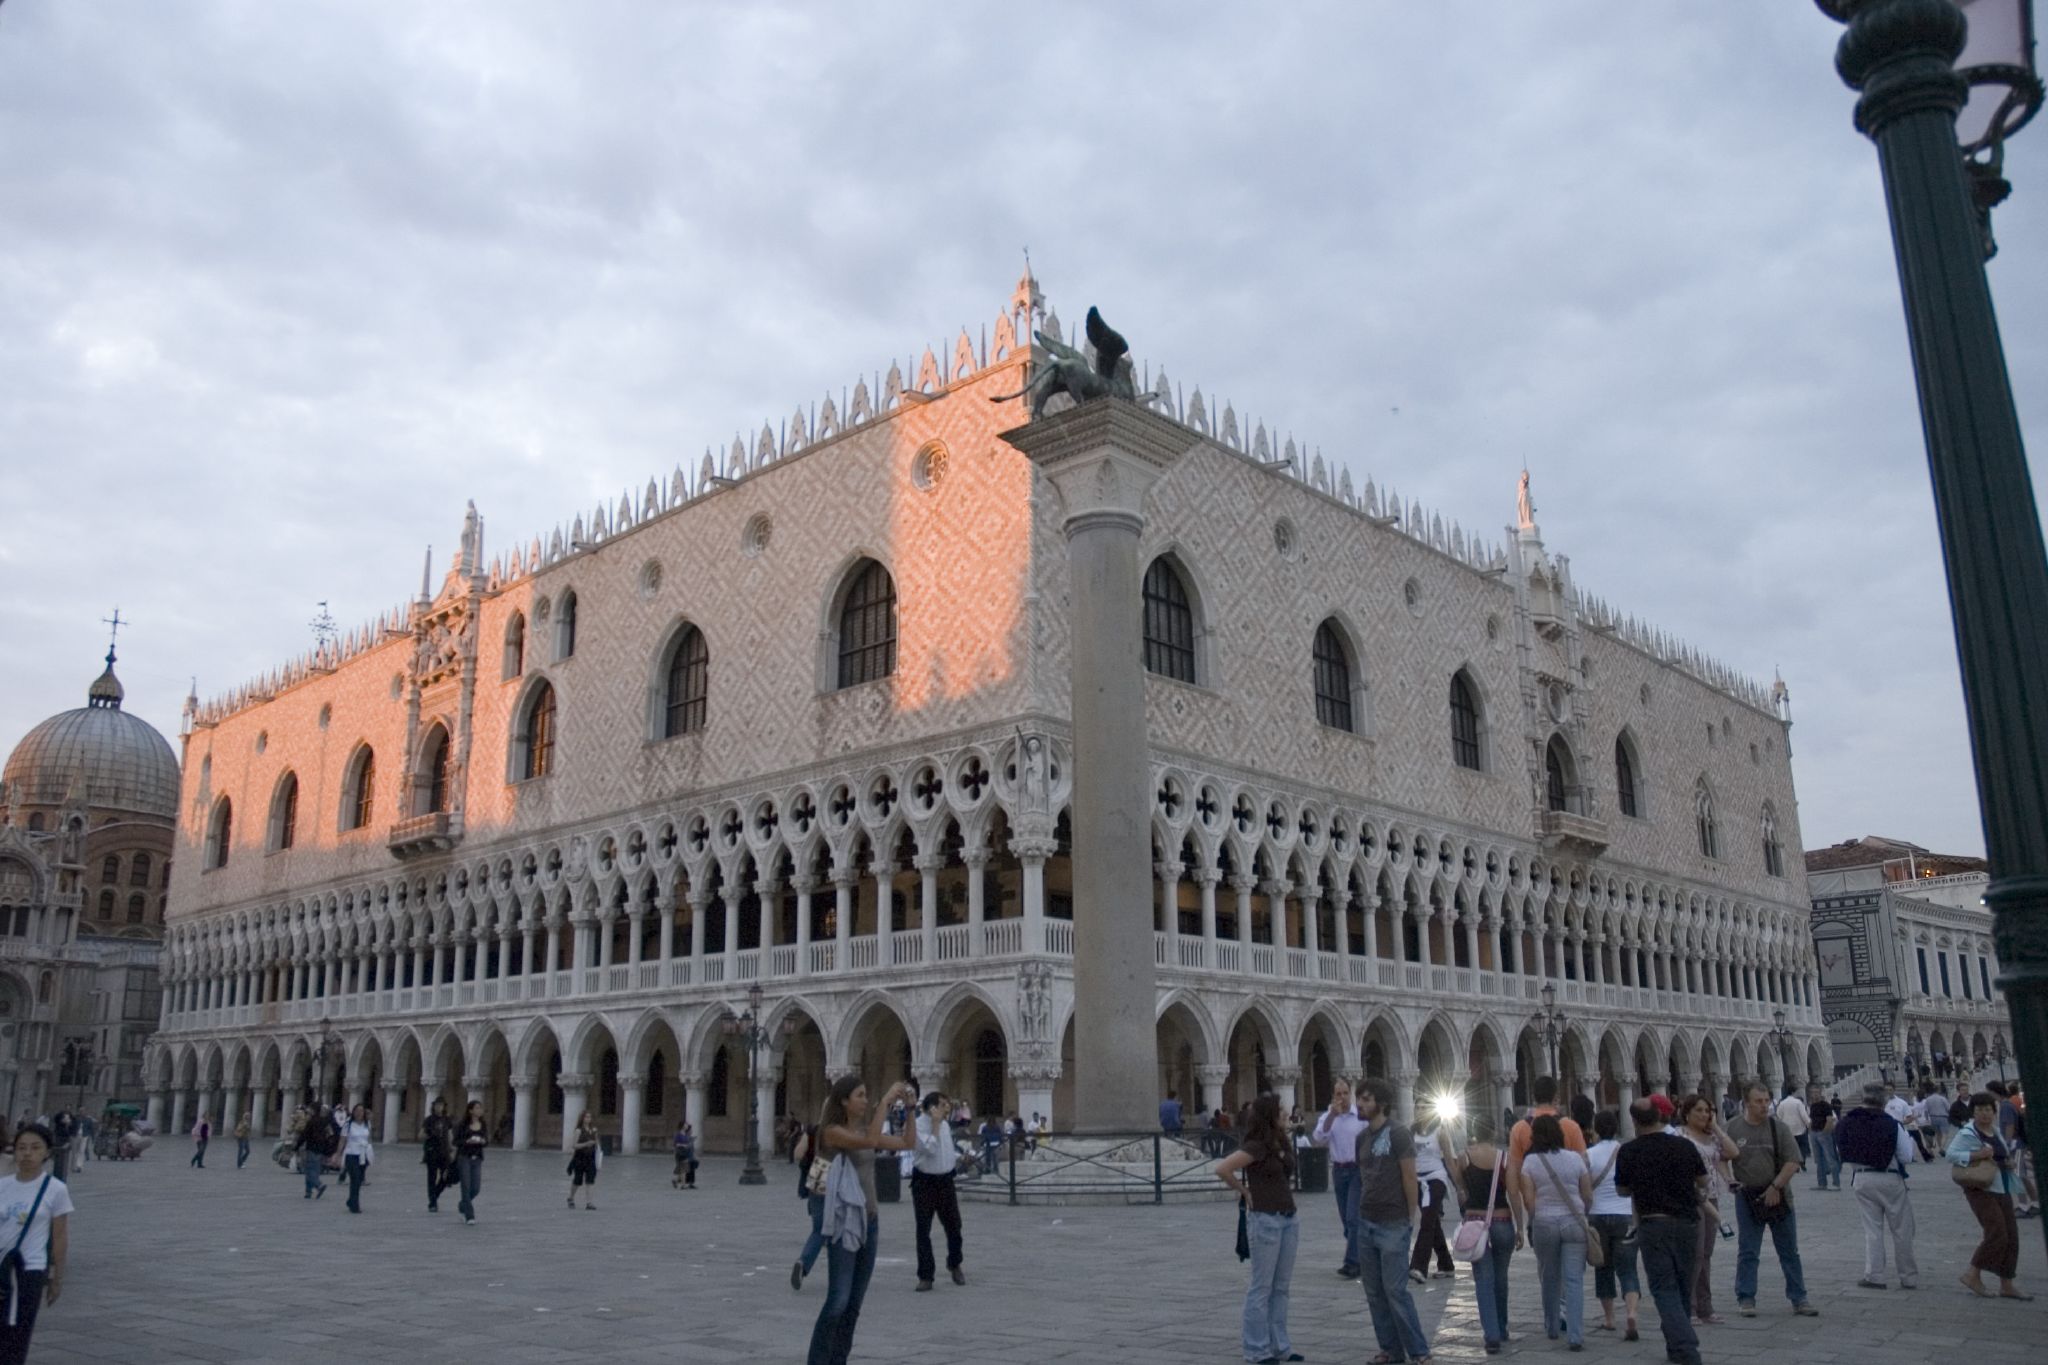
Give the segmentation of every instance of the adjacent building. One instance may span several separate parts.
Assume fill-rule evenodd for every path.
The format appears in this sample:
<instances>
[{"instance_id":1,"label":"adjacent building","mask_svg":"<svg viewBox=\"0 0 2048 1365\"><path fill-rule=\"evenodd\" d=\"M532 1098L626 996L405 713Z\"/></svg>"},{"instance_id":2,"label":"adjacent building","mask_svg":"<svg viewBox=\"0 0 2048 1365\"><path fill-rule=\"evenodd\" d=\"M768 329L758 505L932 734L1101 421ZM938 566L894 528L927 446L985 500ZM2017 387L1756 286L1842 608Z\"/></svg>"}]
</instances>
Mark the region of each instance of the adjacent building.
<instances>
[{"instance_id":1,"label":"adjacent building","mask_svg":"<svg viewBox=\"0 0 2048 1365\"><path fill-rule=\"evenodd\" d=\"M1029 277L991 327L824 400L540 535L494 548L473 506L446 574L368 627L221 699L189 707L164 1020L149 1066L151 1101L174 1125L247 1108L273 1129L285 1105L311 1096L371 1103L387 1136L409 1136L431 1099L482 1099L514 1145L553 1144L587 1107L628 1151L688 1116L714 1146L737 1143L747 1113L813 1115L831 1076L914 1077L991 1110L1063 1121L1069 1107L1074 899L1068 865L1070 586L1054 488L998 433L1024 423L1031 329L1059 330ZM1541 536L1527 488L1502 532L1474 534L1241 419L1235 409L1146 374L1147 401L1176 424L1187 449L1146 499L1141 599L1128 604L1146 667L1160 1085L1207 1109L1268 1089L1318 1105L1336 1074L1389 1076L1406 1104L1441 1088L1504 1104L1550 1065L1609 1098L1829 1067L1809 938L1784 699L1585 593ZM750 1007L769 1030L757 1066L732 1024Z\"/></svg>"}]
</instances>

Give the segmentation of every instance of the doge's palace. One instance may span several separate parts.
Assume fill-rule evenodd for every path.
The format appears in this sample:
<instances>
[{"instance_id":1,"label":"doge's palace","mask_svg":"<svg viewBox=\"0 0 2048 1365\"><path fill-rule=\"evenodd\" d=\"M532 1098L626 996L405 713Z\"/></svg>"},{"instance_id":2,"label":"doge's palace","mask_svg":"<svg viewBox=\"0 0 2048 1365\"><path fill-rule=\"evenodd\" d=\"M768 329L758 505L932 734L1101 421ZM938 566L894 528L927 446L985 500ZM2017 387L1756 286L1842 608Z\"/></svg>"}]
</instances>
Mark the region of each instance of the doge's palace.
<instances>
[{"instance_id":1,"label":"doge's palace","mask_svg":"<svg viewBox=\"0 0 2048 1365\"><path fill-rule=\"evenodd\" d=\"M1066 335L1028 276L990 328L928 351L525 541L498 544L472 506L446 573L372 623L215 701L189 701L161 1025L145 1067L153 1116L176 1127L248 1111L273 1132L285 1107L312 1096L370 1103L385 1140L409 1138L432 1099L481 1099L511 1146L552 1145L586 1108L627 1152L690 1119L714 1148L737 1146L748 1111L813 1118L830 1076L911 1077L989 1110L1067 1122L1072 1107L1074 887L1070 860L1069 591L1057 489L998 434L1023 425L1034 329ZM1159 1085L1208 1110L1267 1088L1310 1106L1343 1074L1389 1076L1406 1106L1451 1088L1497 1112L1549 1068L1603 1099L1831 1073L1812 955L1783 684L1767 690L1584 591L1542 536L1530 487L1498 490L1501 529L1468 529L1242 420L1233 406L1147 371L1139 387L1188 447L1146 496L1132 643L1144 653ZM757 989L769 1034L757 1068L726 1026Z\"/></svg>"}]
</instances>

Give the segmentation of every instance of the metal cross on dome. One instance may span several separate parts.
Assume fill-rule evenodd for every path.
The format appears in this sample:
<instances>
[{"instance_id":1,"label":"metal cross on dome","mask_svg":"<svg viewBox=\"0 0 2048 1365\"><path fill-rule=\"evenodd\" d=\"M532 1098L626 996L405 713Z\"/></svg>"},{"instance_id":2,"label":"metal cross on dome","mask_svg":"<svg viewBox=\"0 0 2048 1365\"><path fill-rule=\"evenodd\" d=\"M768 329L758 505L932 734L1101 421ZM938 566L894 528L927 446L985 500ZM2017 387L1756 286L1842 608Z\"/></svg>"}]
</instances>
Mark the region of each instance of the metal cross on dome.
<instances>
[{"instance_id":1,"label":"metal cross on dome","mask_svg":"<svg viewBox=\"0 0 2048 1365\"><path fill-rule=\"evenodd\" d=\"M110 655L115 651L118 638L118 632L122 625L133 623L122 618L118 605L114 608L111 618L101 618L102 623L110 625L110 638L109 651Z\"/></svg>"}]
</instances>

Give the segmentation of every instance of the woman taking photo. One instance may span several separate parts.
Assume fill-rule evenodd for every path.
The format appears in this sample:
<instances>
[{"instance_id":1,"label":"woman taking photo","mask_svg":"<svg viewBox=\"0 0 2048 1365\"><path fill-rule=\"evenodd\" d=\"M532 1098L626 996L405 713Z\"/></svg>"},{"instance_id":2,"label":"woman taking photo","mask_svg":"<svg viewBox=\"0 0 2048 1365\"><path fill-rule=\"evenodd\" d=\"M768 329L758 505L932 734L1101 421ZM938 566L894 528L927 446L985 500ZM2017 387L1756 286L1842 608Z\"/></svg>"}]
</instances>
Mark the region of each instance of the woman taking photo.
<instances>
[{"instance_id":1,"label":"woman taking photo","mask_svg":"<svg viewBox=\"0 0 2048 1365\"><path fill-rule=\"evenodd\" d=\"M68 1216L74 1208L67 1186L45 1169L52 1142L50 1131L40 1124L24 1120L14 1136L14 1174L0 1179L0 1226L14 1235L0 1240L8 1251L19 1251L23 1266L11 1289L0 1279L0 1292L6 1299L0 1306L0 1365L18 1365L25 1361L39 1308L46 1301L54 1305L61 1292L64 1265L68 1250Z\"/></svg>"},{"instance_id":2,"label":"woman taking photo","mask_svg":"<svg viewBox=\"0 0 2048 1365\"><path fill-rule=\"evenodd\" d=\"M1419 1285L1427 1282L1431 1254L1435 1254L1437 1278L1452 1278L1456 1270L1443 1229L1443 1216L1452 1178L1451 1165L1455 1158L1449 1137L1449 1129L1439 1116L1433 1115L1415 1128L1413 1136L1416 1159L1416 1173L1422 1205L1409 1266L1409 1278Z\"/></svg>"},{"instance_id":3,"label":"woman taking photo","mask_svg":"<svg viewBox=\"0 0 2048 1365\"><path fill-rule=\"evenodd\" d=\"M1257 1365L1296 1359L1286 1327L1291 1277L1300 1233L1292 1191L1295 1163L1293 1139L1282 1119L1277 1095L1262 1093L1251 1105L1250 1124L1237 1151L1216 1164L1215 1173L1248 1207L1246 1229L1250 1252L1250 1277L1242 1312L1241 1341L1244 1361Z\"/></svg>"},{"instance_id":4,"label":"woman taking photo","mask_svg":"<svg viewBox=\"0 0 2048 1365\"><path fill-rule=\"evenodd\" d=\"M1488 1225L1486 1250L1471 1264L1486 1354L1497 1354L1508 1339L1508 1272L1511 1255L1524 1247L1522 1204L1517 1182L1506 1177L1504 1155L1494 1140L1495 1121L1482 1113L1474 1116L1471 1137L1460 1165L1466 1219L1485 1219Z\"/></svg>"},{"instance_id":5,"label":"woman taking photo","mask_svg":"<svg viewBox=\"0 0 2048 1365\"><path fill-rule=\"evenodd\" d=\"M2014 1200L2024 1191L2011 1149L1997 1129L1999 1100L1986 1091L1971 1096L1972 1121L1959 1130L1945 1152L1972 1211L1983 1229L1983 1237L1960 1281L1974 1296L1994 1297L1981 1278L1986 1270L1998 1277L2001 1287L1995 1296L2024 1301L2034 1297L2019 1290L2015 1282L2019 1244Z\"/></svg>"},{"instance_id":6,"label":"woman taking photo","mask_svg":"<svg viewBox=\"0 0 2048 1365\"><path fill-rule=\"evenodd\" d=\"M585 1211L594 1211L594 1187L597 1179L599 1158L599 1135L592 1112L586 1108L579 1116L573 1135L572 1154L568 1169L572 1183L567 1202L569 1208L575 1208L575 1193L579 1187L585 1190Z\"/></svg>"},{"instance_id":7,"label":"woman taking photo","mask_svg":"<svg viewBox=\"0 0 2048 1365\"><path fill-rule=\"evenodd\" d=\"M352 1214L361 1214L360 1190L373 1157L367 1107L359 1104L351 1110L343 1130L344 1139L343 1156L344 1169L349 1188L348 1209Z\"/></svg>"},{"instance_id":8,"label":"woman taking photo","mask_svg":"<svg viewBox=\"0 0 2048 1365\"><path fill-rule=\"evenodd\" d=\"M453 1182L453 1127L448 1116L445 1100L435 1099L421 1127L423 1153L422 1162L426 1169L428 1208L430 1212L438 1212L438 1197Z\"/></svg>"},{"instance_id":9,"label":"woman taking photo","mask_svg":"<svg viewBox=\"0 0 2048 1365\"><path fill-rule=\"evenodd\" d=\"M1729 1164L1739 1151L1735 1143L1721 1130L1713 1103L1702 1094L1686 1095L1679 1104L1680 1134L1692 1142L1708 1173L1700 1210L1692 1300L1694 1321L1702 1325L1719 1325L1726 1320L1712 1311L1711 1258L1716 1241L1722 1236L1723 1221L1722 1202L1730 1187L1733 1172Z\"/></svg>"},{"instance_id":10,"label":"woman taking photo","mask_svg":"<svg viewBox=\"0 0 2048 1365\"><path fill-rule=\"evenodd\" d=\"M878 1240L878 1201L874 1180L876 1151L909 1151L915 1144L914 1130L885 1134L884 1121L893 1106L916 1093L908 1083L899 1082L886 1093L880 1104L871 1104L864 1084L856 1074L835 1081L823 1106L817 1131L818 1159L829 1160L822 1227L826 1243L828 1285L810 1344L806 1365L846 1365L866 1290L875 1264Z\"/></svg>"},{"instance_id":11,"label":"woman taking photo","mask_svg":"<svg viewBox=\"0 0 2048 1365\"><path fill-rule=\"evenodd\" d=\"M1589 1228L1587 1216L1593 1190L1584 1157L1565 1149L1564 1131L1556 1115L1535 1116L1531 1126L1531 1146L1519 1172L1522 1199L1531 1213L1530 1240L1538 1255L1541 1305L1546 1336L1555 1341L1561 1317L1571 1350L1583 1350L1583 1277Z\"/></svg>"},{"instance_id":12,"label":"woman taking photo","mask_svg":"<svg viewBox=\"0 0 2048 1365\"><path fill-rule=\"evenodd\" d=\"M1632 1200L1617 1193L1614 1177L1619 1151L1617 1110L1601 1110L1591 1117L1592 1131L1598 1139L1585 1156L1593 1188L1590 1216L1592 1235L1599 1238L1604 1251L1603 1264L1596 1268L1596 1297L1602 1305L1603 1320L1597 1329L1610 1332L1616 1329L1614 1308L1618 1287L1625 1309L1624 1341L1639 1340L1637 1312L1641 1292L1634 1246L1628 1239L1634 1221Z\"/></svg>"},{"instance_id":13,"label":"woman taking photo","mask_svg":"<svg viewBox=\"0 0 2048 1365\"><path fill-rule=\"evenodd\" d=\"M460 1187L459 1209L467 1226L475 1222L474 1203L481 1189L481 1167L488 1144L490 1131L481 1102L472 1100L467 1104L464 1116L456 1126L453 1142L457 1177Z\"/></svg>"}]
</instances>

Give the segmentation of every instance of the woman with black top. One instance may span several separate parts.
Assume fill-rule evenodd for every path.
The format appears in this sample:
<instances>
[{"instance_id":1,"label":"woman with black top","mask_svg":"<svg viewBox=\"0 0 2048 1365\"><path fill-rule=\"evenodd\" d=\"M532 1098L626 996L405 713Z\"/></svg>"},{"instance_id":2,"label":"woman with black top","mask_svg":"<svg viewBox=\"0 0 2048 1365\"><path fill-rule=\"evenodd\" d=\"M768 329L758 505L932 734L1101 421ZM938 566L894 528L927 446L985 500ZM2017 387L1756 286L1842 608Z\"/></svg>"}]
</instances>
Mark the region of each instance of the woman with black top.
<instances>
[{"instance_id":1,"label":"woman with black top","mask_svg":"<svg viewBox=\"0 0 2048 1365\"><path fill-rule=\"evenodd\" d=\"M1467 1218L1487 1218L1488 1238L1485 1252L1473 1262L1472 1269L1486 1353L1497 1354L1507 1339L1508 1272L1510 1259L1524 1244L1519 1192L1505 1170L1505 1155L1494 1142L1496 1124L1490 1115L1476 1114L1469 1143L1459 1166Z\"/></svg>"},{"instance_id":2,"label":"woman with black top","mask_svg":"<svg viewBox=\"0 0 2048 1365\"><path fill-rule=\"evenodd\" d=\"M421 1129L423 1150L422 1163L426 1169L428 1208L430 1212L438 1212L438 1196L453 1180L452 1128L445 1100L435 1099Z\"/></svg>"},{"instance_id":3,"label":"woman with black top","mask_svg":"<svg viewBox=\"0 0 2048 1365\"><path fill-rule=\"evenodd\" d=\"M594 1211L594 1191L598 1170L599 1136L591 1110L585 1109L579 1116L572 1138L572 1154L568 1169L572 1182L567 1201L569 1209L575 1208L575 1194L578 1187L585 1190L585 1211Z\"/></svg>"},{"instance_id":4,"label":"woman with black top","mask_svg":"<svg viewBox=\"0 0 2048 1365\"><path fill-rule=\"evenodd\" d=\"M1292 1349L1287 1326L1291 1276L1300 1236L1292 1190L1295 1162L1293 1143L1275 1094L1261 1094L1250 1106L1248 1127L1239 1149L1215 1165L1216 1175L1248 1205L1246 1230L1250 1249L1250 1277L1243 1308L1241 1334L1244 1361L1259 1365L1304 1359Z\"/></svg>"},{"instance_id":5,"label":"woman with black top","mask_svg":"<svg viewBox=\"0 0 2048 1365\"><path fill-rule=\"evenodd\" d=\"M469 1101L463 1117L456 1125L453 1139L457 1178L460 1186L459 1209L467 1225L475 1222L474 1203L481 1188L481 1167L490 1137L490 1128L480 1101Z\"/></svg>"}]
</instances>

